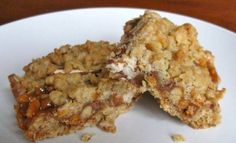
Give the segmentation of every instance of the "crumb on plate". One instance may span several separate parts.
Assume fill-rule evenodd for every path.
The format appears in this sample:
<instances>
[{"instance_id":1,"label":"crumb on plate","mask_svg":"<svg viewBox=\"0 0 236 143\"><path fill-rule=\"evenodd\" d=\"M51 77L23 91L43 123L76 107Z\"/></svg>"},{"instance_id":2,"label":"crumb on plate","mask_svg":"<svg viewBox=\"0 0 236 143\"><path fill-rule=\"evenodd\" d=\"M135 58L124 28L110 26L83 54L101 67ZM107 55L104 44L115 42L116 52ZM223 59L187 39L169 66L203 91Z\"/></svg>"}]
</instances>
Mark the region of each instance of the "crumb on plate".
<instances>
[{"instance_id":1,"label":"crumb on plate","mask_svg":"<svg viewBox=\"0 0 236 143\"><path fill-rule=\"evenodd\" d=\"M93 135L94 134L89 133L85 133L81 135L81 141L85 142L89 142L91 139Z\"/></svg>"},{"instance_id":2,"label":"crumb on plate","mask_svg":"<svg viewBox=\"0 0 236 143\"><path fill-rule=\"evenodd\" d=\"M179 134L175 134L171 136L171 137L174 142L185 142L185 139L183 135Z\"/></svg>"}]
</instances>

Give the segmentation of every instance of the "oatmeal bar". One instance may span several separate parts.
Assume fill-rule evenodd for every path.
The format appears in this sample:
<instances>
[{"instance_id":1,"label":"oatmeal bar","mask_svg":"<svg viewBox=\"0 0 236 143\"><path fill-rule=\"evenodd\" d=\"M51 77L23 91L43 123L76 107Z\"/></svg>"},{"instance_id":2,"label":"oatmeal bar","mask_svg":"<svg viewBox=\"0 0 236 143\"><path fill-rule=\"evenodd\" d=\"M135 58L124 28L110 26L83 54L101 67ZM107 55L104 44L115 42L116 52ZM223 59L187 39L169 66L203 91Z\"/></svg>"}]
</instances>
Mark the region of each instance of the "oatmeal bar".
<instances>
[{"instance_id":1,"label":"oatmeal bar","mask_svg":"<svg viewBox=\"0 0 236 143\"><path fill-rule=\"evenodd\" d=\"M106 67L112 72L113 76L120 76L121 73L126 79L142 78L142 87L145 87L160 103L160 107L171 115L177 117L184 122L194 128L206 128L217 125L220 121L220 107L218 101L223 97L224 89L218 89L218 85L220 80L214 65L214 58L210 51L204 50L198 42L196 29L190 24L184 24L180 26L177 26L167 19L161 17L157 14L147 10L143 15L138 18L127 22L124 28L124 35L122 36L118 51L114 54L110 56L109 64Z\"/></svg>"},{"instance_id":2,"label":"oatmeal bar","mask_svg":"<svg viewBox=\"0 0 236 143\"><path fill-rule=\"evenodd\" d=\"M17 121L19 126L24 132L28 139L33 141L65 134L81 129L87 126L96 126L108 132L115 132L116 128L114 124L115 119L122 113L128 111L138 96L137 88L132 84L123 80L109 79L105 70L105 65L107 61L107 56L115 50L116 45L111 45L107 42L93 42L89 41L84 44L75 46L65 45L44 57L35 60L31 63L23 68L25 72L25 76L21 77L13 74L8 77L11 84L12 91L16 100L15 108Z\"/></svg>"}]
</instances>

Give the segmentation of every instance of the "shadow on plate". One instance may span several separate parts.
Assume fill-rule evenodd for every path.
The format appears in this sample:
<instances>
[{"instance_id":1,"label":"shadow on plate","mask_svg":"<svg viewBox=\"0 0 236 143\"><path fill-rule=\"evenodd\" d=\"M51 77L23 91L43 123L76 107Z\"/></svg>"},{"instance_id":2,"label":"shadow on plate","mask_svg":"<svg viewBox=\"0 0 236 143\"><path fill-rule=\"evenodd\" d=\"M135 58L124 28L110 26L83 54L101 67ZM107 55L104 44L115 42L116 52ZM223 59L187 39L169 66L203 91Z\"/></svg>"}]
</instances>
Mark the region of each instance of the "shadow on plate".
<instances>
[{"instance_id":1,"label":"shadow on plate","mask_svg":"<svg viewBox=\"0 0 236 143\"><path fill-rule=\"evenodd\" d=\"M144 114L144 116L147 116L149 118L156 118L157 122L159 120L166 120L171 122L175 122L177 124L183 124L175 117L171 116L160 108L159 103L147 92L148 93L144 93L135 106L137 112Z\"/></svg>"},{"instance_id":2,"label":"shadow on plate","mask_svg":"<svg viewBox=\"0 0 236 143\"><path fill-rule=\"evenodd\" d=\"M4 99L6 100L4 101L12 105L13 106L15 102L14 96L12 92L11 93L10 84L9 87L5 87L2 89L5 97Z\"/></svg>"}]
</instances>

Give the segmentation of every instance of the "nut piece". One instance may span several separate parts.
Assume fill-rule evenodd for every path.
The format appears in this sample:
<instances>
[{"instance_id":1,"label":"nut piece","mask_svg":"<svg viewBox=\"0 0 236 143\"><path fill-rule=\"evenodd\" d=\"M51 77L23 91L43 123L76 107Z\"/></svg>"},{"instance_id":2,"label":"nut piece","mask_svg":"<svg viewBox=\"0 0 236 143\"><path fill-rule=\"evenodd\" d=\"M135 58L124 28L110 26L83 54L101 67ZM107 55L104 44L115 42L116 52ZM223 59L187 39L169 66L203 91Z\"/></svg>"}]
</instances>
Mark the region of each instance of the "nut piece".
<instances>
[{"instance_id":1,"label":"nut piece","mask_svg":"<svg viewBox=\"0 0 236 143\"><path fill-rule=\"evenodd\" d=\"M52 91L49 95L50 100L56 105L61 105L65 103L67 99L67 96L61 92L59 91Z\"/></svg>"},{"instance_id":2,"label":"nut piece","mask_svg":"<svg viewBox=\"0 0 236 143\"><path fill-rule=\"evenodd\" d=\"M32 118L35 114L36 116L36 114L38 111L40 107L40 103L39 100L35 99L29 103L29 106L27 110L26 116L29 118Z\"/></svg>"},{"instance_id":3,"label":"nut piece","mask_svg":"<svg viewBox=\"0 0 236 143\"><path fill-rule=\"evenodd\" d=\"M171 136L172 140L177 143L180 142L185 142L185 140L184 136L183 136L179 134L175 134Z\"/></svg>"},{"instance_id":4,"label":"nut piece","mask_svg":"<svg viewBox=\"0 0 236 143\"><path fill-rule=\"evenodd\" d=\"M86 142L90 141L93 135L89 133L83 133L85 134L81 135L81 139L80 137L81 141Z\"/></svg>"}]
</instances>

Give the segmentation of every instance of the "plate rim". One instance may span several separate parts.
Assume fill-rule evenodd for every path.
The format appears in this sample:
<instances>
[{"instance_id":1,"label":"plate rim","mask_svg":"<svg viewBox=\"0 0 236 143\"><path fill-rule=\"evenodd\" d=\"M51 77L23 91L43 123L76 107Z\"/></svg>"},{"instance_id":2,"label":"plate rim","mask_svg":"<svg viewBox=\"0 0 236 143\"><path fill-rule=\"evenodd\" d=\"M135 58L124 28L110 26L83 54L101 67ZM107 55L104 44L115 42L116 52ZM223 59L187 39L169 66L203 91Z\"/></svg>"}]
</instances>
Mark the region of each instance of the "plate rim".
<instances>
[{"instance_id":1,"label":"plate rim","mask_svg":"<svg viewBox=\"0 0 236 143\"><path fill-rule=\"evenodd\" d=\"M26 21L33 18L40 19L40 16L46 16L55 14L56 15L60 15L60 13L73 12L81 12L83 10L97 10L97 9L101 10L106 9L110 9L119 11L119 9L125 10L123 9L133 10L137 10L137 13L140 10L144 11L146 9L134 8L117 8L119 7L114 8L110 7L105 7L107 8L88 8L68 10L59 11L47 13L29 17L14 21L9 23L2 26L0 24L0 35L1 33L1 28L5 28L5 26L7 31L8 29L6 28L10 28L19 24L16 22ZM161 11L153 9L149 9L152 10L156 11L154 12L159 12L167 14L169 14L186 18L186 22L188 22L188 18L189 20L193 20L197 22L201 22L199 24L209 25L213 27L209 27L214 29L220 32L222 32L229 35L230 36L236 36L236 33L231 33L231 31L228 31L228 30L216 25L212 24L208 22L187 16L181 15L182 14L177 14L169 12ZM235 38L236 38L236 37L232 37ZM225 103L227 103L226 101ZM49 140L48 142L50 142Z\"/></svg>"}]
</instances>

